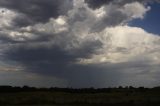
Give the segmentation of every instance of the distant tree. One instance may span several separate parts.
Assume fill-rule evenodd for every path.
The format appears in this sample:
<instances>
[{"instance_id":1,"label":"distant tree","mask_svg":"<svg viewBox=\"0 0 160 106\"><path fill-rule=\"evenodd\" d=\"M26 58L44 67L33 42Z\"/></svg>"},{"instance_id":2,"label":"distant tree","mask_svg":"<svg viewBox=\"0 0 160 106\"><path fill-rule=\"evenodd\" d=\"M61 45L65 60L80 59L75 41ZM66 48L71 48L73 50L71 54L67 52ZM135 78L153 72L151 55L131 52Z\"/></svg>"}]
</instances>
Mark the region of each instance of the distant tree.
<instances>
[{"instance_id":1,"label":"distant tree","mask_svg":"<svg viewBox=\"0 0 160 106\"><path fill-rule=\"evenodd\" d=\"M133 86L129 86L129 89L134 89L134 87Z\"/></svg>"},{"instance_id":2,"label":"distant tree","mask_svg":"<svg viewBox=\"0 0 160 106\"><path fill-rule=\"evenodd\" d=\"M123 89L123 87L121 86L117 87L120 89Z\"/></svg>"}]
</instances>

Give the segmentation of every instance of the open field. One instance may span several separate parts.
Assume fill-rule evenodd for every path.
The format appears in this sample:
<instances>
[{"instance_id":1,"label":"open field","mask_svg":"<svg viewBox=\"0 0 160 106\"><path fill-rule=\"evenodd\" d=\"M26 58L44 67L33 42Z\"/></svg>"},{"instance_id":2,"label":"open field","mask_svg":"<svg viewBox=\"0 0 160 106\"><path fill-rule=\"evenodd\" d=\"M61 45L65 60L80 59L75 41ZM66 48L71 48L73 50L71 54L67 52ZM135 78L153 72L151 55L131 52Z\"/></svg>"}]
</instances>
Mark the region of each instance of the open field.
<instances>
[{"instance_id":1,"label":"open field","mask_svg":"<svg viewBox=\"0 0 160 106\"><path fill-rule=\"evenodd\" d=\"M160 104L160 88L146 89L148 88L115 88L95 89L92 88L88 89L65 89L67 88L62 89L58 88L45 89L27 88L29 87L19 88L10 88L0 87L0 105L7 106L13 105L26 106L118 106L159 106Z\"/></svg>"}]
</instances>

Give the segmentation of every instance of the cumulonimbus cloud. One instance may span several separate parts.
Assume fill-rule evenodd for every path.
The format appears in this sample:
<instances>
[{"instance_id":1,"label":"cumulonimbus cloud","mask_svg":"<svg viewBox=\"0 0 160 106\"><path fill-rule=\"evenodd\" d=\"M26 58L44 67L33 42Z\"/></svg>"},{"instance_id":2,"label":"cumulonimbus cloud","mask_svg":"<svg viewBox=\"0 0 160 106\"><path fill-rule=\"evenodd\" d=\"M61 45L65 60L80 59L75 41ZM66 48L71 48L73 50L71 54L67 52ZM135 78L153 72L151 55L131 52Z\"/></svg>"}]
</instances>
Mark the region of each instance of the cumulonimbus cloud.
<instances>
[{"instance_id":1,"label":"cumulonimbus cloud","mask_svg":"<svg viewBox=\"0 0 160 106\"><path fill-rule=\"evenodd\" d=\"M128 26L128 22L138 18L143 19L145 15L151 8L141 1L136 1L124 2L124 0L120 0L119 2L109 0L107 1L102 0L101 2L94 0L93 1L87 0L86 1L80 0L67 0L63 2L59 0L34 0L22 1L17 3L10 0L0 0L0 7L7 9L10 13L2 15L5 17L9 17L10 23L7 27L0 23L5 29L1 29L0 36L1 44L5 45L8 49L2 49L6 61L15 62L23 67L27 72L36 73L43 75L49 75L65 79L69 82L71 86L81 87L90 86L100 87L128 83L128 76L139 79L141 85L146 79L141 79L137 73L142 73L141 75L147 76L149 72L153 74L149 79L157 79L154 75L158 72L158 67L160 55L158 54L160 50L159 42L160 40L159 36L147 32L140 28L132 27ZM15 14L15 17L10 17L11 13ZM23 24L25 18L27 23ZM155 66L157 68L151 67L151 65ZM135 73L131 72L136 69ZM148 71L149 70L154 70L154 72ZM133 9L138 7L138 10ZM149 81L153 84L152 80Z\"/></svg>"}]
</instances>

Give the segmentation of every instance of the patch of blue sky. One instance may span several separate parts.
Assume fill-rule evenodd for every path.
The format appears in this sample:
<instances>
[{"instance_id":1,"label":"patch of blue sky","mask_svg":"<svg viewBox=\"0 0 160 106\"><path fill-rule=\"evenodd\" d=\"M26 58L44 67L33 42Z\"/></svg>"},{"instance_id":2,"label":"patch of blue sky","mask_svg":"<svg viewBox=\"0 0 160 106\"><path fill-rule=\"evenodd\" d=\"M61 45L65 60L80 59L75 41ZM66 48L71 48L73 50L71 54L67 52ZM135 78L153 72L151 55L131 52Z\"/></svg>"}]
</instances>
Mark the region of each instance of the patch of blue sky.
<instances>
[{"instance_id":1,"label":"patch of blue sky","mask_svg":"<svg viewBox=\"0 0 160 106\"><path fill-rule=\"evenodd\" d=\"M136 19L130 22L129 25L130 26L143 28L144 30L150 33L151 33L155 34L160 35L160 3L153 3L148 5L151 7L151 10L147 12L144 18L145 19Z\"/></svg>"}]
</instances>

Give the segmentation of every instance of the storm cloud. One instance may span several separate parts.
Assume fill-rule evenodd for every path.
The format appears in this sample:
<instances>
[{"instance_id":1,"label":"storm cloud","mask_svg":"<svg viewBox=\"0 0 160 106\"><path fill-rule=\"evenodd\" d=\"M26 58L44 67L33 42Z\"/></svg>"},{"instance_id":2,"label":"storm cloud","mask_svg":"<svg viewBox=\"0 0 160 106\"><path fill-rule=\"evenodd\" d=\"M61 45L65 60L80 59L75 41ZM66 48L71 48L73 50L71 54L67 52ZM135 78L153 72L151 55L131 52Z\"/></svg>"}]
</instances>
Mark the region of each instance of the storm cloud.
<instances>
[{"instance_id":1,"label":"storm cloud","mask_svg":"<svg viewBox=\"0 0 160 106\"><path fill-rule=\"evenodd\" d=\"M0 6L5 8L10 9L17 12L21 14L22 15L20 15L14 19L14 22L16 26L26 26L30 24L35 24L40 22L44 23L48 21L51 18L56 18L60 15L64 15L66 14L68 10L72 8L72 0L64 0L66 1L58 0L14 0L16 1L10 0L0 0Z\"/></svg>"},{"instance_id":2,"label":"storm cloud","mask_svg":"<svg viewBox=\"0 0 160 106\"><path fill-rule=\"evenodd\" d=\"M19 71L29 75L36 74L36 80L42 81L43 79L47 82L47 78L51 77L55 79L54 86L77 87L103 87L125 85L131 85L138 86L143 85L146 80L149 82L145 86L152 86L158 83L156 75L159 71L160 45L160 39L158 35L149 33L141 28L128 26L128 23L135 19L143 19L147 13L151 8L146 4L145 0L136 1L132 0L128 1L120 0L116 1L112 0L63 0L0 0L0 9L1 11L0 16L2 21L0 23L0 44L4 46L0 46L0 56L3 57L3 64L14 65L21 67ZM44 86L40 82L36 85ZM55 83L61 81L65 83ZM40 76L43 76L43 78L40 80ZM31 79L35 80L32 76Z\"/></svg>"}]
</instances>

